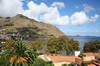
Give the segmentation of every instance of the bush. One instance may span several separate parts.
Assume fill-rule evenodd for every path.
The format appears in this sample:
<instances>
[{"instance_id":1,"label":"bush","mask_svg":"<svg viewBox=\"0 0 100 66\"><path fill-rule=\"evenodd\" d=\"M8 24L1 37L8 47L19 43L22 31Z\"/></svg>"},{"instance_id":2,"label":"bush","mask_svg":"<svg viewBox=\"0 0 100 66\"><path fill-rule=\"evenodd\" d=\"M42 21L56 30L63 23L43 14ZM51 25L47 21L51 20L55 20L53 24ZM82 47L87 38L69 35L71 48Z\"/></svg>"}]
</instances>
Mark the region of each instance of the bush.
<instances>
[{"instance_id":1,"label":"bush","mask_svg":"<svg viewBox=\"0 0 100 66\"><path fill-rule=\"evenodd\" d=\"M10 24L6 24L3 26L11 26L15 25L11 23Z\"/></svg>"},{"instance_id":2,"label":"bush","mask_svg":"<svg viewBox=\"0 0 100 66\"><path fill-rule=\"evenodd\" d=\"M0 16L0 18L4 18L2 17Z\"/></svg>"},{"instance_id":3,"label":"bush","mask_svg":"<svg viewBox=\"0 0 100 66\"><path fill-rule=\"evenodd\" d=\"M67 66L67 64L62 64L62 66Z\"/></svg>"},{"instance_id":4,"label":"bush","mask_svg":"<svg viewBox=\"0 0 100 66\"><path fill-rule=\"evenodd\" d=\"M73 63L67 64L62 64L62 66L76 66L78 64L71 62Z\"/></svg>"},{"instance_id":5,"label":"bush","mask_svg":"<svg viewBox=\"0 0 100 66\"><path fill-rule=\"evenodd\" d=\"M82 58L86 56L87 55L80 54L78 57Z\"/></svg>"},{"instance_id":6,"label":"bush","mask_svg":"<svg viewBox=\"0 0 100 66\"><path fill-rule=\"evenodd\" d=\"M68 64L68 66L76 66L78 64L71 62L73 63Z\"/></svg>"},{"instance_id":7,"label":"bush","mask_svg":"<svg viewBox=\"0 0 100 66\"><path fill-rule=\"evenodd\" d=\"M34 66L55 66L51 63L53 62L47 62L39 58L37 58L33 61L35 62L31 65Z\"/></svg>"},{"instance_id":8,"label":"bush","mask_svg":"<svg viewBox=\"0 0 100 66\"><path fill-rule=\"evenodd\" d=\"M94 61L90 62L84 62L80 65L85 66L89 65L87 64L92 64L93 62Z\"/></svg>"},{"instance_id":9,"label":"bush","mask_svg":"<svg viewBox=\"0 0 100 66\"><path fill-rule=\"evenodd\" d=\"M12 17L6 17L6 19L10 19Z\"/></svg>"}]
</instances>

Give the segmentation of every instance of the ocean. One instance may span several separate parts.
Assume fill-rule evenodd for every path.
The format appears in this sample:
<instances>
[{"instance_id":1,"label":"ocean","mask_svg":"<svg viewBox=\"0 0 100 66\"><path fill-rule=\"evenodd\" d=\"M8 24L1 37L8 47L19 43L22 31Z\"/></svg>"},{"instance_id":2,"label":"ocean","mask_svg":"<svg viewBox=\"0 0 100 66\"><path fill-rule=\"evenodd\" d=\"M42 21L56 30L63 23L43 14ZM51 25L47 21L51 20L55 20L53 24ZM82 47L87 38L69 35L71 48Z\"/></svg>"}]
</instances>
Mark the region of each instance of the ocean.
<instances>
[{"instance_id":1,"label":"ocean","mask_svg":"<svg viewBox=\"0 0 100 66\"><path fill-rule=\"evenodd\" d=\"M73 39L78 41L79 43L80 51L82 52L84 45L84 43L95 40L100 40L100 37L90 36L68 36L68 38L73 38Z\"/></svg>"}]
</instances>

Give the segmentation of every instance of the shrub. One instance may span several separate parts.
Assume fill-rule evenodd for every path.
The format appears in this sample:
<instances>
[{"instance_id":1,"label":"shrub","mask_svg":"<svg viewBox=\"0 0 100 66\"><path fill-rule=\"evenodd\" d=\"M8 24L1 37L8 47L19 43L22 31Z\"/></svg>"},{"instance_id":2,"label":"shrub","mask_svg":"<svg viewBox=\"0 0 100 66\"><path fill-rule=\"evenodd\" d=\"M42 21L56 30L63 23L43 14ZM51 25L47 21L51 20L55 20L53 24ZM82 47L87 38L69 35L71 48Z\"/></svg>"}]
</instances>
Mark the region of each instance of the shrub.
<instances>
[{"instance_id":1,"label":"shrub","mask_svg":"<svg viewBox=\"0 0 100 66\"><path fill-rule=\"evenodd\" d=\"M10 19L12 17L6 17L6 19Z\"/></svg>"},{"instance_id":2,"label":"shrub","mask_svg":"<svg viewBox=\"0 0 100 66\"><path fill-rule=\"evenodd\" d=\"M67 64L62 64L62 66L67 66Z\"/></svg>"},{"instance_id":3,"label":"shrub","mask_svg":"<svg viewBox=\"0 0 100 66\"><path fill-rule=\"evenodd\" d=\"M62 66L76 66L78 64L71 62L73 63L67 64L62 64Z\"/></svg>"},{"instance_id":4,"label":"shrub","mask_svg":"<svg viewBox=\"0 0 100 66\"><path fill-rule=\"evenodd\" d=\"M31 65L34 66L55 66L51 63L53 62L46 62L43 60L39 58L37 58L33 61L35 62Z\"/></svg>"},{"instance_id":5,"label":"shrub","mask_svg":"<svg viewBox=\"0 0 100 66\"><path fill-rule=\"evenodd\" d=\"M3 26L11 26L15 25L11 23L10 24L6 24Z\"/></svg>"},{"instance_id":6,"label":"shrub","mask_svg":"<svg viewBox=\"0 0 100 66\"><path fill-rule=\"evenodd\" d=\"M93 62L94 61L90 62L84 62L80 65L85 66L89 65L87 64L92 64Z\"/></svg>"}]
</instances>

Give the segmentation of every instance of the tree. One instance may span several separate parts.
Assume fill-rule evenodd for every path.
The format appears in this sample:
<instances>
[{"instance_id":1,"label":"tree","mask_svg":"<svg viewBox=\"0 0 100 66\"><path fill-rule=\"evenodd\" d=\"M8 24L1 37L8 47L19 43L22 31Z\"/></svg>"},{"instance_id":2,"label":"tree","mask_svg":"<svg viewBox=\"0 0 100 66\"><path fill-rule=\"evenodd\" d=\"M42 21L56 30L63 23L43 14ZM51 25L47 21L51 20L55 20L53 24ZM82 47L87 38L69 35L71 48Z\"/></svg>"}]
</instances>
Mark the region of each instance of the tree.
<instances>
[{"instance_id":1,"label":"tree","mask_svg":"<svg viewBox=\"0 0 100 66\"><path fill-rule=\"evenodd\" d=\"M36 52L32 52L32 51L28 49L25 43L21 41L17 41L12 45L14 46L10 46L12 47L6 49L1 53L0 54L0 66L55 66L51 63L53 62L47 62L41 59L37 58L37 53Z\"/></svg>"},{"instance_id":2,"label":"tree","mask_svg":"<svg viewBox=\"0 0 100 66\"><path fill-rule=\"evenodd\" d=\"M7 40L4 44L3 42L2 49L12 48L11 47L11 45L12 47L15 42L14 40Z\"/></svg>"},{"instance_id":3,"label":"tree","mask_svg":"<svg viewBox=\"0 0 100 66\"><path fill-rule=\"evenodd\" d=\"M34 51L38 51L42 50L44 46L43 47L44 43L44 42L40 40L36 40L31 42L30 42L28 46Z\"/></svg>"},{"instance_id":4,"label":"tree","mask_svg":"<svg viewBox=\"0 0 100 66\"><path fill-rule=\"evenodd\" d=\"M0 39L0 53L2 51L2 47L6 41L5 39Z\"/></svg>"},{"instance_id":5,"label":"tree","mask_svg":"<svg viewBox=\"0 0 100 66\"><path fill-rule=\"evenodd\" d=\"M79 50L79 45L78 41L76 41L72 39L70 39L66 37L60 37L60 42L61 40L62 44L60 43L63 47L63 48L66 53L66 55L68 55L72 53L77 50Z\"/></svg>"},{"instance_id":6,"label":"tree","mask_svg":"<svg viewBox=\"0 0 100 66\"><path fill-rule=\"evenodd\" d=\"M78 51L79 49L79 45L78 41L71 39L69 39L69 43L68 41L70 50L73 54L74 51Z\"/></svg>"},{"instance_id":7,"label":"tree","mask_svg":"<svg viewBox=\"0 0 100 66\"><path fill-rule=\"evenodd\" d=\"M85 43L83 48L83 52L98 52L98 51L100 48L100 41L95 40L97 41L93 41L87 42Z\"/></svg>"},{"instance_id":8,"label":"tree","mask_svg":"<svg viewBox=\"0 0 100 66\"><path fill-rule=\"evenodd\" d=\"M33 53L26 48L28 47L26 47L24 42L20 41L16 41L13 46L4 50L5 51L0 54L0 59L3 59L1 60L0 61L0 65L3 66L1 65L6 66L16 66L17 65L22 66L26 66L30 65L31 66L32 62L33 63L35 57L36 59L36 55L35 55L33 51Z\"/></svg>"},{"instance_id":9,"label":"tree","mask_svg":"<svg viewBox=\"0 0 100 66\"><path fill-rule=\"evenodd\" d=\"M33 61L35 62L31 65L34 66L54 66L51 61L46 62L43 60L39 58L37 58Z\"/></svg>"},{"instance_id":10,"label":"tree","mask_svg":"<svg viewBox=\"0 0 100 66\"><path fill-rule=\"evenodd\" d=\"M49 39L47 42L47 51L51 53L59 53L66 52L67 55L69 55L69 54L74 52L75 50L79 50L79 46L78 41L76 41L72 39L70 39L65 36L61 37L57 37L59 38L54 37Z\"/></svg>"},{"instance_id":11,"label":"tree","mask_svg":"<svg viewBox=\"0 0 100 66\"><path fill-rule=\"evenodd\" d=\"M62 43L59 38L54 37L52 38L51 38L48 40L46 45L48 46L46 48L47 52L52 53L61 53L63 50L63 46L61 46Z\"/></svg>"}]
</instances>

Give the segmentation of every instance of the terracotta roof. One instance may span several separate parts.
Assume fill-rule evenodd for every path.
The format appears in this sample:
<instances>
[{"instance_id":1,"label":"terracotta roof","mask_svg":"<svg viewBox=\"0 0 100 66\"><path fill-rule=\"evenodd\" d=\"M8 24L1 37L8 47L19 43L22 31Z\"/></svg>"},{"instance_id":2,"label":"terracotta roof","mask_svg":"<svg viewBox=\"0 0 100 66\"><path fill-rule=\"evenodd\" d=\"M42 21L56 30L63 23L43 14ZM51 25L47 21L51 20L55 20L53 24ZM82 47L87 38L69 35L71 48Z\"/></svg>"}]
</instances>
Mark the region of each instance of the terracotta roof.
<instances>
[{"instance_id":1,"label":"terracotta roof","mask_svg":"<svg viewBox=\"0 0 100 66\"><path fill-rule=\"evenodd\" d=\"M99 53L95 53L90 52L86 53L80 53L87 56L100 56L100 54Z\"/></svg>"},{"instance_id":2,"label":"terracotta roof","mask_svg":"<svg viewBox=\"0 0 100 66\"><path fill-rule=\"evenodd\" d=\"M94 64L100 66L100 63L94 62Z\"/></svg>"},{"instance_id":3,"label":"terracotta roof","mask_svg":"<svg viewBox=\"0 0 100 66\"><path fill-rule=\"evenodd\" d=\"M91 64L86 65L89 66L95 66L97 65Z\"/></svg>"},{"instance_id":4,"label":"terracotta roof","mask_svg":"<svg viewBox=\"0 0 100 66\"><path fill-rule=\"evenodd\" d=\"M44 57L48 60L54 62L75 62L75 60L76 58L81 59L81 58L75 56L71 56L61 55L56 54L58 55L54 54L45 54Z\"/></svg>"},{"instance_id":5,"label":"terracotta roof","mask_svg":"<svg viewBox=\"0 0 100 66\"><path fill-rule=\"evenodd\" d=\"M100 63L100 60L96 60L97 63Z\"/></svg>"}]
</instances>

